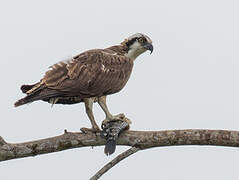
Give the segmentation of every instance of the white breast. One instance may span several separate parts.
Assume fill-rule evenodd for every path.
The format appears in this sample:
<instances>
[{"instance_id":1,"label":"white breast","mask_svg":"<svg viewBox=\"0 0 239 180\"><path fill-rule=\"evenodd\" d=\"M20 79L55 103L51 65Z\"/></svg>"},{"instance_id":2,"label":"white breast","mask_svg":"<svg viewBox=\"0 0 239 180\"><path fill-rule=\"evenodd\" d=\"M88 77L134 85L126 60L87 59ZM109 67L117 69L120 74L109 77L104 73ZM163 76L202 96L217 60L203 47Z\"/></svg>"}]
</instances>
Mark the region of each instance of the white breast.
<instances>
[{"instance_id":1,"label":"white breast","mask_svg":"<svg viewBox=\"0 0 239 180\"><path fill-rule=\"evenodd\" d=\"M146 51L141 45L140 43L136 41L137 42L133 43L130 47L130 49L125 55L125 56L133 60L135 60L138 56Z\"/></svg>"}]
</instances>

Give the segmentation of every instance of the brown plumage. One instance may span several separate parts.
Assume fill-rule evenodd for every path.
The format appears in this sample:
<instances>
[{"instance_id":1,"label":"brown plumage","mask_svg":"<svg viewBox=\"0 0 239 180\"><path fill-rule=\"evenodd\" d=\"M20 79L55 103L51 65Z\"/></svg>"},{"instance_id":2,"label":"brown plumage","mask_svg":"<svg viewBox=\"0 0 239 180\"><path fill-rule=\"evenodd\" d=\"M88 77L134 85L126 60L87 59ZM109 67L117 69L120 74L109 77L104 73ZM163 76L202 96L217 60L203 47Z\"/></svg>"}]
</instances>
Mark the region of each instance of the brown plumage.
<instances>
[{"instance_id":1,"label":"brown plumage","mask_svg":"<svg viewBox=\"0 0 239 180\"><path fill-rule=\"evenodd\" d=\"M93 97L98 97L115 93L119 91L124 87L130 76L132 70L133 64L133 60L124 56L126 48L122 45L118 46L114 46L106 49L100 49L90 50L78 55L67 61L62 61L50 67L51 69L48 71L40 82L33 85L23 85L21 88L22 92L27 94L26 98L21 99L15 103L16 107L24 104L32 102L38 100L42 100L49 101L50 98L63 97L59 100L63 101L68 99L70 103L76 101L70 101L70 98L74 97L74 98L78 97L78 102L81 99Z\"/></svg>"},{"instance_id":2,"label":"brown plumage","mask_svg":"<svg viewBox=\"0 0 239 180\"><path fill-rule=\"evenodd\" d=\"M34 101L41 100L54 104L73 104L83 102L85 103L85 108L92 125L92 130L99 131L100 129L94 119L92 108L94 102L98 102L105 113L107 121L121 120L125 117L121 114L114 116L110 113L106 104L106 96L112 94L119 92L124 87L128 80L132 71L134 60L141 54L148 50L153 51L152 41L149 37L143 34L137 33L128 38L119 45L114 46L104 49L95 49L84 52L66 61L62 61L50 67L50 70L48 70L40 81L32 85L25 85L21 86L21 91L27 95L15 103L15 107L17 107Z\"/></svg>"}]
</instances>

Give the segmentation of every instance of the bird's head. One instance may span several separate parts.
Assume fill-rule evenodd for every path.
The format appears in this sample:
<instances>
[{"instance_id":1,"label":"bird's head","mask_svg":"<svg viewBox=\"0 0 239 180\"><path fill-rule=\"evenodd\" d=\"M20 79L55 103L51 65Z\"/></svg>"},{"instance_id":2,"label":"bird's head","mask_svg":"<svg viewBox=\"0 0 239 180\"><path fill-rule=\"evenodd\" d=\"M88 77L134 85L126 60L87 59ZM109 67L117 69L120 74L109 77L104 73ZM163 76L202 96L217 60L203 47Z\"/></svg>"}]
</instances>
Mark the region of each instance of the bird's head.
<instances>
[{"instance_id":1,"label":"bird's head","mask_svg":"<svg viewBox=\"0 0 239 180\"><path fill-rule=\"evenodd\" d=\"M153 52L153 48L152 41L148 36L141 33L138 33L131 36L124 40L121 44L126 46L127 48L127 53L124 55L134 60L141 54L148 50L152 53Z\"/></svg>"}]
</instances>

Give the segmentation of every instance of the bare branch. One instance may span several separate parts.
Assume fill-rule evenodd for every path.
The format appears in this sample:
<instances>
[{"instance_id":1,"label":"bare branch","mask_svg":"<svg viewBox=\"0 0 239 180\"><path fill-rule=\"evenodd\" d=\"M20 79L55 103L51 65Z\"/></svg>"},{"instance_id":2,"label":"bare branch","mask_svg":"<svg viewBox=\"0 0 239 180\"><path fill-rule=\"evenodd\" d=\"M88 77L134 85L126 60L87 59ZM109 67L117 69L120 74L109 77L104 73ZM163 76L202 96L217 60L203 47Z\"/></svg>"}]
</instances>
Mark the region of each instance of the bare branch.
<instances>
[{"instance_id":1,"label":"bare branch","mask_svg":"<svg viewBox=\"0 0 239 180\"><path fill-rule=\"evenodd\" d=\"M145 149L155 147L167 146L188 145L203 145L224 146L239 147L239 131L213 130L199 130L195 129L193 130L187 129L189 130L178 130L156 131L126 131L122 133L118 140L117 144L119 145L134 146L141 149ZM95 134L90 132L86 134L84 133L74 133L65 131L63 135L40 140L22 143L14 144L8 143L3 140L3 138L0 138L0 161L2 161L32 156L66 150L68 149L84 147L91 146L98 146L105 145L106 141L100 135L100 133Z\"/></svg>"},{"instance_id":2,"label":"bare branch","mask_svg":"<svg viewBox=\"0 0 239 180\"><path fill-rule=\"evenodd\" d=\"M131 147L131 148L124 152L119 155L110 162L108 163L101 169L92 177L91 178L90 180L96 180L98 179L105 173L113 167L118 163L126 158L140 150L140 148L135 147Z\"/></svg>"}]
</instances>

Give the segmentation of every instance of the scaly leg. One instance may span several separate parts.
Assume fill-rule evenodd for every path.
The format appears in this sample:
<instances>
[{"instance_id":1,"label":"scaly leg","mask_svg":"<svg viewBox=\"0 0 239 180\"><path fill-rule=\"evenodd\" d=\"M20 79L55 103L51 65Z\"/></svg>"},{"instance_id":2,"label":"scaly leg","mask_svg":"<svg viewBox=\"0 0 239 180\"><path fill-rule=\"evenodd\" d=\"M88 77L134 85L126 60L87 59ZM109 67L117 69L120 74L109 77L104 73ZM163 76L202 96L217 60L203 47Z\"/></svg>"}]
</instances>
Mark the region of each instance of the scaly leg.
<instances>
[{"instance_id":1,"label":"scaly leg","mask_svg":"<svg viewBox=\"0 0 239 180\"><path fill-rule=\"evenodd\" d=\"M120 120L121 121L125 121L130 124L132 122L127 118L126 118L124 114L121 114L123 113L114 116L110 113L106 104L106 96L103 96L98 98L98 102L102 109L105 113L106 114L106 118L103 122L103 124L108 123L110 121L116 121Z\"/></svg>"},{"instance_id":2,"label":"scaly leg","mask_svg":"<svg viewBox=\"0 0 239 180\"><path fill-rule=\"evenodd\" d=\"M100 131L100 129L96 122L94 118L93 111L92 111L94 100L93 98L86 98L88 99L84 99L85 107L86 112L90 120L92 127L92 129L86 128L82 128L80 129L84 132L91 131L96 132Z\"/></svg>"}]
</instances>

